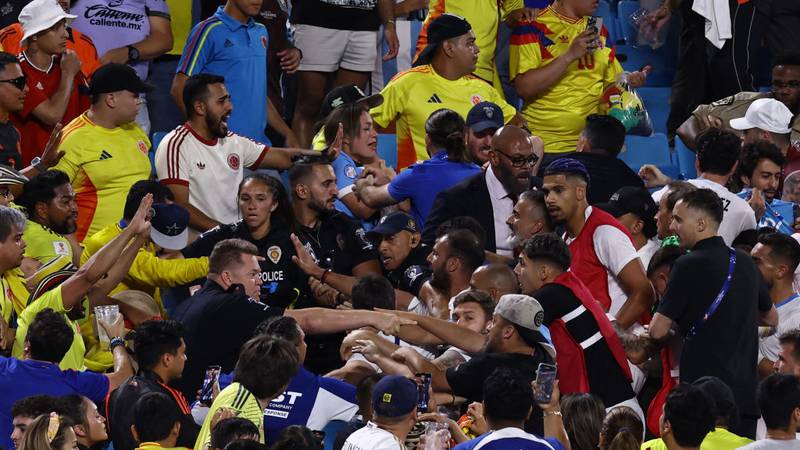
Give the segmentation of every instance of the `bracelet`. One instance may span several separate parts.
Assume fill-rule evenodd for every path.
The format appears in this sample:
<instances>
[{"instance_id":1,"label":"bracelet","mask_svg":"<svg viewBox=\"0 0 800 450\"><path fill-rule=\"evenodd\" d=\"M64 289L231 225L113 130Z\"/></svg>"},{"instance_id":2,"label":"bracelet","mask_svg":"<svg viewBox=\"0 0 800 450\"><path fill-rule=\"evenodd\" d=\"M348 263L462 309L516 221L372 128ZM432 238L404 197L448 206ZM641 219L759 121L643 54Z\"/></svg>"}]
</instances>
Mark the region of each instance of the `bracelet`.
<instances>
[{"instance_id":1,"label":"bracelet","mask_svg":"<svg viewBox=\"0 0 800 450\"><path fill-rule=\"evenodd\" d=\"M118 346L122 346L125 347L126 343L124 338L120 337L115 337L110 340L109 345L109 351L113 352L114 348Z\"/></svg>"},{"instance_id":2,"label":"bracelet","mask_svg":"<svg viewBox=\"0 0 800 450\"><path fill-rule=\"evenodd\" d=\"M543 417L554 416L562 416L562 414L560 410L556 410L558 411L544 411L543 416Z\"/></svg>"},{"instance_id":3,"label":"bracelet","mask_svg":"<svg viewBox=\"0 0 800 450\"><path fill-rule=\"evenodd\" d=\"M329 270L325 270L320 278L320 282L323 284L325 284L325 279L327 275L332 271L328 269Z\"/></svg>"},{"instance_id":4,"label":"bracelet","mask_svg":"<svg viewBox=\"0 0 800 450\"><path fill-rule=\"evenodd\" d=\"M387 19L384 23L384 25L388 24L392 23L390 24L395 24L395 20L393 19Z\"/></svg>"}]
</instances>

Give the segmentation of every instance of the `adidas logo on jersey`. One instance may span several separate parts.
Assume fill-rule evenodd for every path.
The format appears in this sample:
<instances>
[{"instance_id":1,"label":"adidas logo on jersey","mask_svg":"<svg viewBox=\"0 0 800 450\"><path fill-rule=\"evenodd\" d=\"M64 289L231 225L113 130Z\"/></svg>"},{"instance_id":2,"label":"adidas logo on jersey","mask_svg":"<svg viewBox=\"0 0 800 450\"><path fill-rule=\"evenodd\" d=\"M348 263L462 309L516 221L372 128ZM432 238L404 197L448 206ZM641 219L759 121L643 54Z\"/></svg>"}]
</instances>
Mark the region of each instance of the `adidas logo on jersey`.
<instances>
[{"instance_id":1,"label":"adidas logo on jersey","mask_svg":"<svg viewBox=\"0 0 800 450\"><path fill-rule=\"evenodd\" d=\"M202 170L205 169L206 165L202 162L197 162L196 164L198 168L198 169Z\"/></svg>"},{"instance_id":2,"label":"adidas logo on jersey","mask_svg":"<svg viewBox=\"0 0 800 450\"><path fill-rule=\"evenodd\" d=\"M226 39L224 43L224 47L226 48L233 47L234 45L234 43L228 39Z\"/></svg>"},{"instance_id":3,"label":"adidas logo on jersey","mask_svg":"<svg viewBox=\"0 0 800 450\"><path fill-rule=\"evenodd\" d=\"M37 82L35 86L36 88L36 89L40 90L44 90L44 88L41 82Z\"/></svg>"},{"instance_id":4,"label":"adidas logo on jersey","mask_svg":"<svg viewBox=\"0 0 800 450\"><path fill-rule=\"evenodd\" d=\"M428 100L427 103L442 103L442 102L438 95L434 93Z\"/></svg>"},{"instance_id":5,"label":"adidas logo on jersey","mask_svg":"<svg viewBox=\"0 0 800 450\"><path fill-rule=\"evenodd\" d=\"M101 153L99 160L104 160L112 158L112 155L105 150L104 149Z\"/></svg>"}]
</instances>

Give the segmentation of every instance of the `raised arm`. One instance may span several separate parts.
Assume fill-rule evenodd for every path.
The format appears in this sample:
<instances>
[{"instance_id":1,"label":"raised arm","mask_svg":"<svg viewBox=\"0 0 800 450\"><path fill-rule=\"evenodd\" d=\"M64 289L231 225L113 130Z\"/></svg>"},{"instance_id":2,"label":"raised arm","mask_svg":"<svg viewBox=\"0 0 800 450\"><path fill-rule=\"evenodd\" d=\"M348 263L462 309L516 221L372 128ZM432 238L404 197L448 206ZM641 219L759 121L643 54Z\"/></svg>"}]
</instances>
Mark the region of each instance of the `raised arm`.
<instances>
[{"instance_id":1,"label":"raised arm","mask_svg":"<svg viewBox=\"0 0 800 450\"><path fill-rule=\"evenodd\" d=\"M427 316L423 316L408 312L379 310L379 312L395 314L400 317L416 323L419 327L448 344L456 347L468 352L475 353L481 352L485 344L485 337L481 334L468 329L451 322ZM396 335L402 339L406 340L406 336L413 340L414 336L410 333L418 333L414 331L406 332L406 327L402 327Z\"/></svg>"},{"instance_id":2,"label":"raised arm","mask_svg":"<svg viewBox=\"0 0 800 450\"><path fill-rule=\"evenodd\" d=\"M391 335L397 334L403 325L413 325L417 323L411 318L399 317L381 312L362 310L339 310L324 308L304 308L306 309L287 310L284 314L295 319L303 330L310 334L326 334L355 329L367 326L371 326Z\"/></svg>"}]
</instances>

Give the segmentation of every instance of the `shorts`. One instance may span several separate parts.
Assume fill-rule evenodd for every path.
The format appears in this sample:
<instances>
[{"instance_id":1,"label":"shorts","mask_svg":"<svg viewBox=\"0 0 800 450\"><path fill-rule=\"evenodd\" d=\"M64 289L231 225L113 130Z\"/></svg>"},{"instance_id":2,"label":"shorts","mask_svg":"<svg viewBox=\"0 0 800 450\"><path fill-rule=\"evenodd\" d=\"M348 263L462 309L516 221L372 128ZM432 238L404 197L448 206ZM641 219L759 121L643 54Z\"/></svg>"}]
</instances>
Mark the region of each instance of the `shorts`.
<instances>
[{"instance_id":1,"label":"shorts","mask_svg":"<svg viewBox=\"0 0 800 450\"><path fill-rule=\"evenodd\" d=\"M295 28L295 46L301 50L303 55L298 71L336 72L339 68L360 72L372 72L377 58L377 33L373 31L359 31L331 29L304 24L297 24Z\"/></svg>"}]
</instances>

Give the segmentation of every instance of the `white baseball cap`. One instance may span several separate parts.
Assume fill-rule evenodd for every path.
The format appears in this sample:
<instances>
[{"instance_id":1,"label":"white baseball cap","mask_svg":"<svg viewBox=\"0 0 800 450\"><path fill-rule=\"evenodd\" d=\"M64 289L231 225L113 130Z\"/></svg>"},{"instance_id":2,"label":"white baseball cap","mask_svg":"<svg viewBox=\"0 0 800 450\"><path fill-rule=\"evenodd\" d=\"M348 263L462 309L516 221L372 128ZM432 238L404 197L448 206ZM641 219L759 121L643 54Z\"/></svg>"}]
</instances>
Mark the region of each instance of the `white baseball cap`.
<instances>
[{"instance_id":1,"label":"white baseball cap","mask_svg":"<svg viewBox=\"0 0 800 450\"><path fill-rule=\"evenodd\" d=\"M761 98L752 102L748 108L743 118L731 119L730 124L731 128L738 130L746 130L755 128L779 134L789 134L791 131L791 126L793 119L793 114L783 103L775 99L769 98Z\"/></svg>"},{"instance_id":2,"label":"white baseball cap","mask_svg":"<svg viewBox=\"0 0 800 450\"><path fill-rule=\"evenodd\" d=\"M22 9L19 15L19 21L23 29L23 36L21 40L21 45L27 45L27 39L40 32L48 29L64 19L69 23L78 16L67 14L56 0L33 0Z\"/></svg>"}]
</instances>

